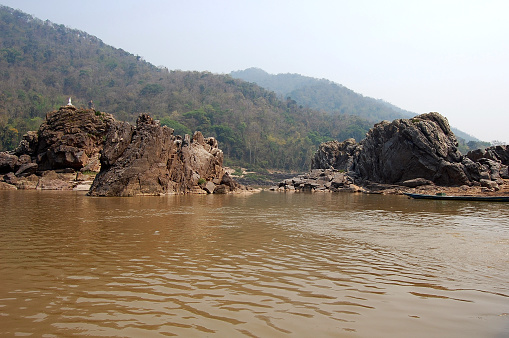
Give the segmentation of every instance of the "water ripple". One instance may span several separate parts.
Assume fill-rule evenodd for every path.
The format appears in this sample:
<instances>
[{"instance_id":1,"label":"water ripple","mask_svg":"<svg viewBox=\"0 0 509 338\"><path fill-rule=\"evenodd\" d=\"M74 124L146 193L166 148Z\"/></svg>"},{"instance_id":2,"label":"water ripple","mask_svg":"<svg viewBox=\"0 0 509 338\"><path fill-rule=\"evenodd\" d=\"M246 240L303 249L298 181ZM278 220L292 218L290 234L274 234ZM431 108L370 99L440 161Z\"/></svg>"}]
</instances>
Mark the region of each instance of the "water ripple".
<instances>
[{"instance_id":1,"label":"water ripple","mask_svg":"<svg viewBox=\"0 0 509 338\"><path fill-rule=\"evenodd\" d=\"M47 334L61 336L281 336L435 336L447 332L454 336L470 337L508 334L507 318L508 276L509 213L503 208L489 205L420 203L395 196L373 196L349 194L258 194L250 196L177 196L164 198L98 199L77 195L0 193L6 214L0 221L0 336Z\"/></svg>"}]
</instances>

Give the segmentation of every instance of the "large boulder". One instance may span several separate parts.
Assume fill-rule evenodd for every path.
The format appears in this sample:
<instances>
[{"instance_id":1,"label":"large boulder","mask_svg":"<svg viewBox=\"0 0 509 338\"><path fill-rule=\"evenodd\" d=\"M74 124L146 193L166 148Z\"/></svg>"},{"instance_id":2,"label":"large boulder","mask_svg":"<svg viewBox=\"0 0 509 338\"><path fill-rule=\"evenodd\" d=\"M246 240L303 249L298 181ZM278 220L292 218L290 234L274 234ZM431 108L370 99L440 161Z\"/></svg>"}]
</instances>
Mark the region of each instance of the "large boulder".
<instances>
[{"instance_id":1,"label":"large boulder","mask_svg":"<svg viewBox=\"0 0 509 338\"><path fill-rule=\"evenodd\" d=\"M39 170L50 170L68 168L79 170L88 165L91 160L96 159L103 146L107 134L111 126L116 123L112 115L99 112L92 109L82 110L77 109L73 106L63 106L58 110L47 114L46 119L40 127L38 133L38 140L36 153Z\"/></svg>"},{"instance_id":2,"label":"large boulder","mask_svg":"<svg viewBox=\"0 0 509 338\"><path fill-rule=\"evenodd\" d=\"M318 150L313 157L311 167L314 169L328 169L333 168L339 170L347 171L352 168L354 159L358 155L359 147L354 138L350 138L343 142L336 141L336 140L324 143L320 145Z\"/></svg>"},{"instance_id":3,"label":"large boulder","mask_svg":"<svg viewBox=\"0 0 509 338\"><path fill-rule=\"evenodd\" d=\"M399 119L392 122L383 122L376 125L368 133L366 137L361 143L361 150L355 164L355 170L362 178L381 183L395 183L418 178L426 179L441 185L459 185L468 184L469 180L461 164L462 156L458 149L458 143L449 126L447 119L436 113L429 113L420 115L411 119Z\"/></svg>"},{"instance_id":4,"label":"large boulder","mask_svg":"<svg viewBox=\"0 0 509 338\"><path fill-rule=\"evenodd\" d=\"M410 119L398 119L392 122L384 121L375 125L367 134L365 139L358 144L350 140L341 143L334 141L322 144L312 160L312 169L321 169L332 168L345 171L362 180L388 184L426 182L444 186L452 186L471 185L481 179L500 181L499 171L504 169L493 163L482 163L467 157L462 156L458 149L458 143L452 131L446 118L437 113L429 113L420 115ZM503 158L505 153L502 148L489 152L492 157Z\"/></svg>"},{"instance_id":5,"label":"large boulder","mask_svg":"<svg viewBox=\"0 0 509 338\"><path fill-rule=\"evenodd\" d=\"M7 152L0 152L0 174L3 174L17 170L19 166L18 156L11 154Z\"/></svg>"},{"instance_id":6,"label":"large boulder","mask_svg":"<svg viewBox=\"0 0 509 338\"><path fill-rule=\"evenodd\" d=\"M200 132L196 132L191 139L187 134L184 139L174 136L171 128L161 126L147 114L143 114L138 118L135 130L116 130L114 134L119 137L117 142L106 142L101 153L102 169L96 177L89 192L93 196L119 196L154 195L191 192L195 190L200 179L212 184L205 184L209 193L214 192L213 181L221 182L225 173L222 166L223 154L214 138L204 138Z\"/></svg>"}]
</instances>

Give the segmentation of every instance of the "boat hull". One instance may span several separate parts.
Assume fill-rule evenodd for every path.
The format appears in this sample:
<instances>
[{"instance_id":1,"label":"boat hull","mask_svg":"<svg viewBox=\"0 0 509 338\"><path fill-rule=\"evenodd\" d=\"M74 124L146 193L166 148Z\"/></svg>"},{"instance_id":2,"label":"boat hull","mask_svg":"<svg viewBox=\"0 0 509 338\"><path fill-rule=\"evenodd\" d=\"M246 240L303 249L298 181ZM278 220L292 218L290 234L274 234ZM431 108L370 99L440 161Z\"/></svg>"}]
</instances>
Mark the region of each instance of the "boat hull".
<instances>
[{"instance_id":1,"label":"boat hull","mask_svg":"<svg viewBox=\"0 0 509 338\"><path fill-rule=\"evenodd\" d=\"M416 194L410 193L405 193L408 197L416 199L440 200L448 200L471 201L476 201L497 202L509 202L509 196L459 196L437 195Z\"/></svg>"}]
</instances>

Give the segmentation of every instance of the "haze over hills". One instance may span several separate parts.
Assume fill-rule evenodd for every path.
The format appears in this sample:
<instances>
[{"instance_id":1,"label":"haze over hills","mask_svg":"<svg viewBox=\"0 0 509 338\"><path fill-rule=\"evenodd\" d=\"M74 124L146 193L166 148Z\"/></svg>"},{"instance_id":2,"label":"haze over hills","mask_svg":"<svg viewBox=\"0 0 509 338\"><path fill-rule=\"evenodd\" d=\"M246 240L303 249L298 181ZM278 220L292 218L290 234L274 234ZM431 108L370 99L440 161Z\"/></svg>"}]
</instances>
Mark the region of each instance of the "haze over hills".
<instances>
[{"instance_id":1,"label":"haze over hills","mask_svg":"<svg viewBox=\"0 0 509 338\"><path fill-rule=\"evenodd\" d=\"M69 96L75 106L84 107L92 100L97 110L111 113L118 119L133 122L140 113L147 112L180 135L198 130L207 136L214 136L225 153L225 162L229 165L236 164L254 167L293 170L307 170L312 156L321 142L336 139L340 141L353 137L359 142L374 123L345 109L338 114L332 114L299 104L294 98L280 98L276 93L249 82L226 75L219 75L208 72L174 71L152 65L139 56L104 44L100 39L87 33L50 22L40 20L22 12L0 5L0 116L0 150L13 149L27 130L36 130L46 114L67 103Z\"/></svg>"},{"instance_id":2,"label":"haze over hills","mask_svg":"<svg viewBox=\"0 0 509 338\"><path fill-rule=\"evenodd\" d=\"M225 153L226 162L269 168L308 170L311 156L321 142L333 139L341 140L352 137L361 140L373 124L359 117L347 115L334 116L297 105L293 100L280 100L275 93L228 75L217 75L207 72L171 71L153 66L140 57L104 44L100 39L89 34L47 21L42 21L20 11L1 6L0 11L0 80L0 150L13 149L26 131L36 129L47 113L67 103L69 96L75 106L84 107L92 100L97 110L111 113L118 119L133 122L140 113L147 112L164 124L174 128L177 135L200 130L204 135L216 137Z\"/></svg>"},{"instance_id":3,"label":"haze over hills","mask_svg":"<svg viewBox=\"0 0 509 338\"><path fill-rule=\"evenodd\" d=\"M230 72L232 77L255 83L265 88L273 91L285 98L290 97L303 106L319 110L323 110L331 114L348 114L355 115L374 122L378 122L382 120L391 120L399 118L409 118L417 114L399 108L382 100L377 100L357 93L341 85L325 79L318 79L297 74L270 74L259 68L249 68L245 70Z\"/></svg>"},{"instance_id":4,"label":"haze over hills","mask_svg":"<svg viewBox=\"0 0 509 338\"><path fill-rule=\"evenodd\" d=\"M399 118L409 118L416 115L416 113L405 110L391 104L383 100L364 96L342 85L326 79L319 79L298 74L270 74L259 68L254 67L243 70L233 71L230 74L232 77L255 83L264 88L274 91L283 98L290 97L300 105L314 109L322 110L331 114L348 114L357 116L376 123L383 120L387 120L391 121ZM453 127L452 129L456 136L467 141L479 141L478 139Z\"/></svg>"}]
</instances>

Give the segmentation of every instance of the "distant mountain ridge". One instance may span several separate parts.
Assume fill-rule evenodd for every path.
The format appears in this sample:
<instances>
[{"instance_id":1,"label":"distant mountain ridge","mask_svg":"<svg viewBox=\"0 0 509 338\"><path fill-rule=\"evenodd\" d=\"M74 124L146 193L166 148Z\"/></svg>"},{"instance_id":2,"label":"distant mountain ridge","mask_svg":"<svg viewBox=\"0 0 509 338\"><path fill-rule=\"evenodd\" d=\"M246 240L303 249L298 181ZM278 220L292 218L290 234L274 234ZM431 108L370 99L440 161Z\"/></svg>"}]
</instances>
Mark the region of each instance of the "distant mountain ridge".
<instances>
[{"instance_id":1,"label":"distant mountain ridge","mask_svg":"<svg viewBox=\"0 0 509 338\"><path fill-rule=\"evenodd\" d=\"M230 72L231 77L242 79L249 82L253 82L265 88L273 91L285 98L290 97L299 104L313 109L322 110L332 114L346 114L358 116L373 122L378 122L382 120L393 120L399 118L409 118L416 115L416 114L397 107L385 101L363 96L341 85L326 79L319 79L305 76L298 74L270 74L259 68L249 68L244 70Z\"/></svg>"},{"instance_id":2,"label":"distant mountain ridge","mask_svg":"<svg viewBox=\"0 0 509 338\"><path fill-rule=\"evenodd\" d=\"M169 70L163 67L157 67L126 51L106 45L98 38L81 31L47 21L40 20L20 11L0 5L0 96L0 150L15 149L23 134L29 130L36 130L48 112L57 109L72 97L72 103L77 107L94 106L96 110L113 114L117 120L133 122L140 113L150 113L153 118L174 129L176 135L191 134L198 129L207 137L214 136L225 154L225 165L241 165L245 167L296 170L307 170L313 153L322 142L334 139L342 140L352 137L360 141L373 124L356 116L344 115L332 115L299 106L295 101L278 98L276 94L255 84L223 75L206 72Z\"/></svg>"},{"instance_id":3,"label":"distant mountain ridge","mask_svg":"<svg viewBox=\"0 0 509 338\"><path fill-rule=\"evenodd\" d=\"M170 70L152 65L139 56L105 44L100 39L85 32L36 18L17 10L0 5L0 96L0 151L14 149L27 130L37 130L47 113L67 103L70 96L75 107L87 107L89 103L97 110L113 114L117 120L133 122L140 113L149 113L162 124L173 128L178 135L190 134L198 130L208 137L215 137L225 154L225 164L256 168L291 170L308 170L313 153L323 141L354 138L359 142L373 125L372 121L343 112L336 114L309 108L291 98L280 97L275 93L256 84L224 75L207 72ZM291 92L297 96L295 86Z\"/></svg>"},{"instance_id":4,"label":"distant mountain ridge","mask_svg":"<svg viewBox=\"0 0 509 338\"><path fill-rule=\"evenodd\" d=\"M410 118L418 114L400 108L390 103L383 100L364 96L342 85L326 79L321 79L295 74L288 73L282 74L271 74L259 68L252 67L244 70L234 71L230 73L232 77L255 83L262 87L273 91L284 98L290 97L300 105L314 109L326 111L330 114L347 114L357 116L375 123L384 120L391 120L402 118ZM473 136L461 131L456 128L451 128L456 136L467 141L480 141Z\"/></svg>"}]
</instances>

